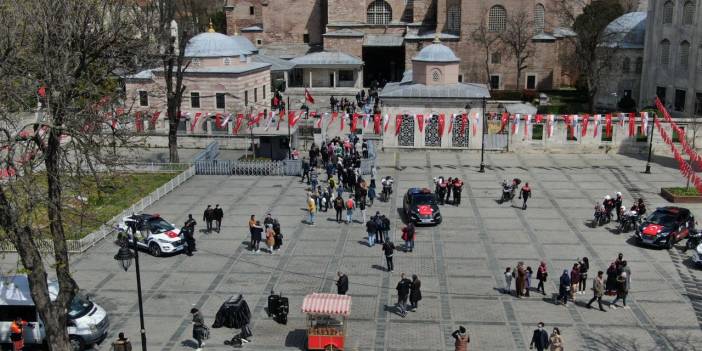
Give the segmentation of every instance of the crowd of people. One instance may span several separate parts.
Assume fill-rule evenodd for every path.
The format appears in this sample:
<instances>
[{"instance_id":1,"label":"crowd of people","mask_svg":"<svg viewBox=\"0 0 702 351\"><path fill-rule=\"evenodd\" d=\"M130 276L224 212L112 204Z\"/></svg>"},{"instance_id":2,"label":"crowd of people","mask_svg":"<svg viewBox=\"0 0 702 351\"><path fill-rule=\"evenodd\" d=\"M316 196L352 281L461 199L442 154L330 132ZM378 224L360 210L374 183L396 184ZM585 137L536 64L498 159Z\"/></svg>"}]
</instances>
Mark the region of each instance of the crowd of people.
<instances>
[{"instance_id":1,"label":"crowd of people","mask_svg":"<svg viewBox=\"0 0 702 351\"><path fill-rule=\"evenodd\" d=\"M271 213L268 213L265 218L263 224L252 214L248 223L250 234L249 250L256 253L259 253L261 249L260 245L261 241L264 241L269 254L273 254L280 249L283 243L283 235L281 231L280 223L277 219L272 217Z\"/></svg>"}]
</instances>

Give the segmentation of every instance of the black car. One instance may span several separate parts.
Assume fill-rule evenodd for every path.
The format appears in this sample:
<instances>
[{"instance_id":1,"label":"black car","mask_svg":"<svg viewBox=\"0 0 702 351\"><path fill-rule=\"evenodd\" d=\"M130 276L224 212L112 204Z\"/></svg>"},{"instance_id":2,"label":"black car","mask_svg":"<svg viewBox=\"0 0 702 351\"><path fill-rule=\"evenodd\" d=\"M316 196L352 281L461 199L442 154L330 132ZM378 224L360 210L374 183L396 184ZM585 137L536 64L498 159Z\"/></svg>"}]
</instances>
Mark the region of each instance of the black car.
<instances>
[{"instance_id":1,"label":"black car","mask_svg":"<svg viewBox=\"0 0 702 351\"><path fill-rule=\"evenodd\" d=\"M427 188L409 188L406 193L403 200L403 210L409 222L410 221L419 224L441 224L442 218L437 202L436 195Z\"/></svg>"},{"instance_id":2,"label":"black car","mask_svg":"<svg viewBox=\"0 0 702 351\"><path fill-rule=\"evenodd\" d=\"M672 248L675 243L687 237L690 233L694 231L695 221L694 217L689 209L678 207L669 206L658 208L649 215L636 230L635 235L637 239L641 244L658 247Z\"/></svg>"}]
</instances>

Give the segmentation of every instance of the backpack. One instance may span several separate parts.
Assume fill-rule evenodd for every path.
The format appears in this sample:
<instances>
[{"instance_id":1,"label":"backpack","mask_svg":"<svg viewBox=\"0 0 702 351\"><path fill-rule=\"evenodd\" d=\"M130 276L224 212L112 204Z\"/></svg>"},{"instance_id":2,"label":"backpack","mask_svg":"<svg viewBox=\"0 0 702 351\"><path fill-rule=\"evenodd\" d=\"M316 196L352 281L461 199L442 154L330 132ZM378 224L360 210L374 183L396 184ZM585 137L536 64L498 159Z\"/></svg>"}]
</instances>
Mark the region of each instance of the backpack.
<instances>
[{"instance_id":1,"label":"backpack","mask_svg":"<svg viewBox=\"0 0 702 351\"><path fill-rule=\"evenodd\" d=\"M350 200L347 200L347 205L346 203L347 209L353 209L354 207L354 203L352 199L348 199Z\"/></svg>"}]
</instances>

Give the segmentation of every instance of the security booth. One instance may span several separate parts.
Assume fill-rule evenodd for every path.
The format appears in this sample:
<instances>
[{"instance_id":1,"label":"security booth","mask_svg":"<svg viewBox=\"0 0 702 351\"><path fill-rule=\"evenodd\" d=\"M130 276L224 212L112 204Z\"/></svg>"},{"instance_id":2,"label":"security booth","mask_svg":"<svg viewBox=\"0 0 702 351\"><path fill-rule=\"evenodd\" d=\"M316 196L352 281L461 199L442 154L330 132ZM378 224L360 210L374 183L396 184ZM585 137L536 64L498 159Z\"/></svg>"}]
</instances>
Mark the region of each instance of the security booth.
<instances>
[{"instance_id":1,"label":"security booth","mask_svg":"<svg viewBox=\"0 0 702 351\"><path fill-rule=\"evenodd\" d=\"M307 350L345 350L345 338L347 334L347 320L350 313L351 301L351 297L347 295L341 295L326 293L313 293L306 296L303 301L302 308L302 312L307 313Z\"/></svg>"}]
</instances>

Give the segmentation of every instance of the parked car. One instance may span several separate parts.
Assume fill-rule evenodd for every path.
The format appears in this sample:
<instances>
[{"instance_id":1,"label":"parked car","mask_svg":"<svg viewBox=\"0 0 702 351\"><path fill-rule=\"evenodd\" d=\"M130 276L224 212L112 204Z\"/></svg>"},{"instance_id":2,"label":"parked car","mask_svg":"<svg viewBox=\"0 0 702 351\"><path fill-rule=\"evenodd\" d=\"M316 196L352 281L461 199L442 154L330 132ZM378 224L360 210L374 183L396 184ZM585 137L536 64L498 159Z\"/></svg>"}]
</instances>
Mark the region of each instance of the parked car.
<instances>
[{"instance_id":1,"label":"parked car","mask_svg":"<svg viewBox=\"0 0 702 351\"><path fill-rule=\"evenodd\" d=\"M403 210L407 219L412 222L419 224L439 224L442 222L442 218L435 194L428 188L409 188L404 196L403 205Z\"/></svg>"},{"instance_id":2,"label":"parked car","mask_svg":"<svg viewBox=\"0 0 702 351\"><path fill-rule=\"evenodd\" d=\"M24 342L29 345L43 345L46 341L46 334L43 322L40 317L32 298L27 275L16 275L14 276L6 276L0 279L0 343L3 347L11 343L10 332L10 327L15 318L20 317L28 323L28 327L23 329ZM88 296L78 292L71 302L67 311L67 329L71 346L71 351L79 351L102 341L106 338L110 325L107 313L102 307L90 300ZM58 281L48 281L49 296L51 300L55 300L59 290Z\"/></svg>"},{"instance_id":3,"label":"parked car","mask_svg":"<svg viewBox=\"0 0 702 351\"><path fill-rule=\"evenodd\" d=\"M176 253L184 250L186 244L180 230L173 225L162 218L157 214L136 214L124 218L118 227L120 232L132 243L133 227L136 232L137 246L142 249L148 250L152 255L157 257L165 253Z\"/></svg>"},{"instance_id":4,"label":"parked car","mask_svg":"<svg viewBox=\"0 0 702 351\"><path fill-rule=\"evenodd\" d=\"M680 207L669 206L658 208L645 219L635 232L635 236L640 243L647 246L662 247L669 249L673 247L675 243L688 237L690 233L694 232L695 220L690 210Z\"/></svg>"}]
</instances>

